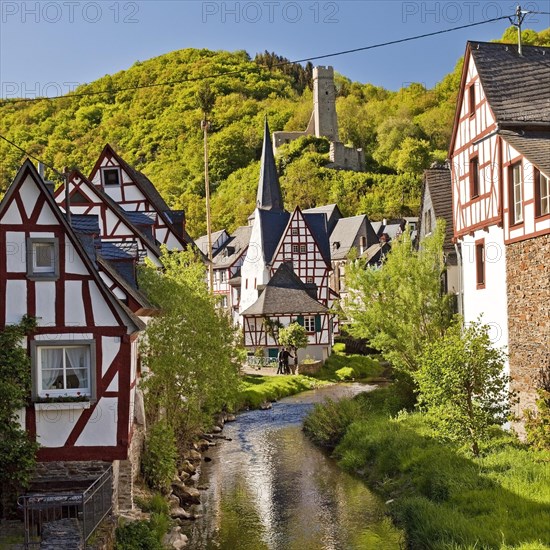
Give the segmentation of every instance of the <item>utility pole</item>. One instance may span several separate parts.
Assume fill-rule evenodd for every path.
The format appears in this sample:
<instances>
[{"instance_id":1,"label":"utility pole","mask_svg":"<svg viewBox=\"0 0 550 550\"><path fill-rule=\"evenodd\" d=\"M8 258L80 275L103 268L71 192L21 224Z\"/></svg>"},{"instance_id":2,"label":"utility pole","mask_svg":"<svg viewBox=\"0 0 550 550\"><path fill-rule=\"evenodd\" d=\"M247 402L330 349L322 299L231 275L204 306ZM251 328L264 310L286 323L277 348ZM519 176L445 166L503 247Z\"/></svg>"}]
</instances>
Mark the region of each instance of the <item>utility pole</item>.
<instances>
[{"instance_id":1,"label":"utility pole","mask_svg":"<svg viewBox=\"0 0 550 550\"><path fill-rule=\"evenodd\" d=\"M522 46L521 27L526 15L530 12L522 10L520 5L517 5L515 15L517 20L513 20L512 17L509 17L510 23L511 21L512 26L516 27L518 36L518 54L522 57Z\"/></svg>"},{"instance_id":2,"label":"utility pole","mask_svg":"<svg viewBox=\"0 0 550 550\"><path fill-rule=\"evenodd\" d=\"M208 161L208 141L207 139L210 123L207 118L207 112L204 113L204 118L201 122L201 126L204 136L204 164L205 186L206 226L207 224L207 242L208 252L207 256L209 261L208 269L209 275L209 289L212 294L214 287L213 261L212 250L212 236L211 227L210 204L209 164Z\"/></svg>"}]
</instances>

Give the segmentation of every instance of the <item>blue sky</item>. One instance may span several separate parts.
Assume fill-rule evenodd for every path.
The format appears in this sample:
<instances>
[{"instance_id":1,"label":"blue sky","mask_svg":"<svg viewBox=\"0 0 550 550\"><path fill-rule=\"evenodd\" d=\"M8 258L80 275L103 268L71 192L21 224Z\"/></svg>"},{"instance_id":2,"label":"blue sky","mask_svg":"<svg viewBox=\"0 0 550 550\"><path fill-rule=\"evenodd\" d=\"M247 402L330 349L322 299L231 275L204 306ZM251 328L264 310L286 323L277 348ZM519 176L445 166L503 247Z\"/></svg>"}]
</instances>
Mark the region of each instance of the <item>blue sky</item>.
<instances>
[{"instance_id":1,"label":"blue sky","mask_svg":"<svg viewBox=\"0 0 550 550\"><path fill-rule=\"evenodd\" d=\"M56 0L24 1L0 0L0 77L2 97L49 95L65 93L74 86L129 67L135 62L187 47L248 51L251 55L264 50L274 51L293 60L345 50L440 30L513 13L515 9L514 1L351 1L299 0L220 1L166 0L151 1L101 0L94 1ZM500 36L509 23L505 20L403 44L331 58L315 63L333 65L337 71L354 80L371 83L394 89L413 81L432 86L451 70L464 51L466 40L489 40ZM529 15L523 28L543 29L550 26L550 15ZM550 0L525 1L521 7L535 11L550 11Z\"/></svg>"}]
</instances>

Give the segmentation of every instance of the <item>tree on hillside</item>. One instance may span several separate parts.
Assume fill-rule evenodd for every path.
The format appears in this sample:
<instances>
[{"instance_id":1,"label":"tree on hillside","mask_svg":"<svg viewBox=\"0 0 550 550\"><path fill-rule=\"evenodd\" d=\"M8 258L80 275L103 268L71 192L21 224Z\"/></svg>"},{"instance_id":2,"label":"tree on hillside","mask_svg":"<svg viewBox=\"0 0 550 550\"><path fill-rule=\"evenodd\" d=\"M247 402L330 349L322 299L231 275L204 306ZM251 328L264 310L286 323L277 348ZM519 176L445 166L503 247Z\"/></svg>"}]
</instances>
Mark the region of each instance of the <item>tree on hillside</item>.
<instances>
[{"instance_id":1,"label":"tree on hillside","mask_svg":"<svg viewBox=\"0 0 550 550\"><path fill-rule=\"evenodd\" d=\"M35 329L36 323L33 318L25 316L19 324L7 326L0 333L0 518L5 514L16 491L28 484L34 463L37 444L30 440L25 430L21 428L17 416L20 409L24 408L30 393L31 385L31 370L30 359L25 349L22 345L23 339Z\"/></svg>"},{"instance_id":2,"label":"tree on hillside","mask_svg":"<svg viewBox=\"0 0 550 550\"><path fill-rule=\"evenodd\" d=\"M503 424L509 419L513 396L508 390L510 378L504 374L505 353L492 345L489 335L489 326L476 321L463 328L461 320L457 319L441 338L427 344L420 359L420 368L415 372L414 377L418 385L420 406L426 408L433 423L442 437L468 444L473 454L478 457L480 450L480 443L487 438L489 427Z\"/></svg>"},{"instance_id":3,"label":"tree on hillside","mask_svg":"<svg viewBox=\"0 0 550 550\"><path fill-rule=\"evenodd\" d=\"M211 415L233 401L238 384L238 361L236 347L236 335L230 320L215 304L207 289L204 264L191 252L169 252L165 247L161 258L164 268L161 272L150 264L141 270L139 278L141 288L160 309L160 314L152 318L147 327L141 349L143 363L149 369L143 381L148 419L154 423L164 418L174 431L177 439L180 440L211 419Z\"/></svg>"},{"instance_id":4,"label":"tree on hillside","mask_svg":"<svg viewBox=\"0 0 550 550\"><path fill-rule=\"evenodd\" d=\"M441 337L449 325L451 319L450 296L441 294L441 277L445 268L443 259L444 223L438 221L435 231L421 242L419 251L414 248L408 231L404 232L401 237L393 241L391 250L380 269L367 267L359 260L351 262L346 269L346 285L349 290L349 298L343 302L344 313L351 319L350 331L354 336L368 339L371 346L379 350L400 374L410 375L418 369L420 356L425 345Z\"/></svg>"}]
</instances>

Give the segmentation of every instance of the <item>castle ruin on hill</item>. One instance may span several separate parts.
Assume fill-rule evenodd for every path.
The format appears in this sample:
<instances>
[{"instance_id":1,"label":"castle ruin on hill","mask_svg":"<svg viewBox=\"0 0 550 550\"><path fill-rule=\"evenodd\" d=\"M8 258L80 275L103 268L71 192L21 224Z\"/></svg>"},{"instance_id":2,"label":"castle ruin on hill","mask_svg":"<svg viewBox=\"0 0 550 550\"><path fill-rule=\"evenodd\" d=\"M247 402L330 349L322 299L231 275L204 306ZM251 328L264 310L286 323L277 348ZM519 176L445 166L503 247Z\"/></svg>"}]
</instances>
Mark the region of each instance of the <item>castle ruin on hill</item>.
<instances>
[{"instance_id":1,"label":"castle ruin on hill","mask_svg":"<svg viewBox=\"0 0 550 550\"><path fill-rule=\"evenodd\" d=\"M332 66L326 67L314 67L313 72L313 88L314 108L306 130L301 132L297 131L290 132L280 131L272 133L275 152L282 145L290 142L302 136L313 135L320 137L326 137L330 143L329 157L332 164L331 168L363 171L365 166L364 150L346 146L339 140L336 106L336 88L334 82L334 71Z\"/></svg>"}]
</instances>

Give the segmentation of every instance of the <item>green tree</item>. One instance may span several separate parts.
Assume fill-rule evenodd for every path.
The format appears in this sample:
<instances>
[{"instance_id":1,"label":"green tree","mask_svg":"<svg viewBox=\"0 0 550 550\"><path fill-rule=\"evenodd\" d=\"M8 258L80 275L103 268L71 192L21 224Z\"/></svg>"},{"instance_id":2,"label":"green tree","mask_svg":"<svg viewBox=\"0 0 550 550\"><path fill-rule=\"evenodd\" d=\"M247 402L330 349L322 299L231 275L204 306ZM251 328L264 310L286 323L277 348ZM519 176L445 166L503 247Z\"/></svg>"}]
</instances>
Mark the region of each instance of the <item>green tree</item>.
<instances>
[{"instance_id":1,"label":"green tree","mask_svg":"<svg viewBox=\"0 0 550 550\"><path fill-rule=\"evenodd\" d=\"M428 343L420 359L420 367L414 374L419 390L419 404L426 408L432 420L442 437L468 444L473 454L478 457L480 450L480 443L486 439L491 426L504 424L509 419L513 395L508 391L510 378L504 374L505 353L492 345L489 335L489 326L478 322L474 322L463 328L461 320L457 319L440 339Z\"/></svg>"},{"instance_id":2,"label":"green tree","mask_svg":"<svg viewBox=\"0 0 550 550\"><path fill-rule=\"evenodd\" d=\"M351 320L350 332L355 336L369 339L372 346L379 350L399 373L409 375L418 369L420 355L425 345L441 337L449 325L451 317L450 297L441 293L441 276L445 268L442 249L444 238L444 223L438 221L435 231L421 242L419 251L415 249L408 231L404 232L401 237L393 241L391 251L380 268L365 267L360 260L351 262L346 269L346 285L349 290L349 298L343 301L343 309Z\"/></svg>"},{"instance_id":3,"label":"green tree","mask_svg":"<svg viewBox=\"0 0 550 550\"><path fill-rule=\"evenodd\" d=\"M207 288L204 264L195 256L194 251L170 252L164 247L161 259L164 267L163 272L148 264L139 272L140 287L160 309L159 315L153 317L147 326L141 348L143 361L149 371L142 382L145 392L146 409L149 420L153 423L165 418L174 431L177 441L181 441L199 427L209 422L213 413L232 403L239 383L236 349L236 334L229 317L215 307L215 303Z\"/></svg>"},{"instance_id":4,"label":"green tree","mask_svg":"<svg viewBox=\"0 0 550 550\"><path fill-rule=\"evenodd\" d=\"M36 323L33 318L25 316L19 324L7 326L0 333L0 516L4 512L15 492L27 484L33 469L37 444L29 439L28 435L18 422L17 414L26 404L31 389L30 368L30 359L25 348L21 345L24 338L35 329Z\"/></svg>"},{"instance_id":5,"label":"green tree","mask_svg":"<svg viewBox=\"0 0 550 550\"><path fill-rule=\"evenodd\" d=\"M308 347L308 339L306 329L301 325L295 322L290 324L286 327L279 329L279 343L284 346L291 346L297 349Z\"/></svg>"}]
</instances>

